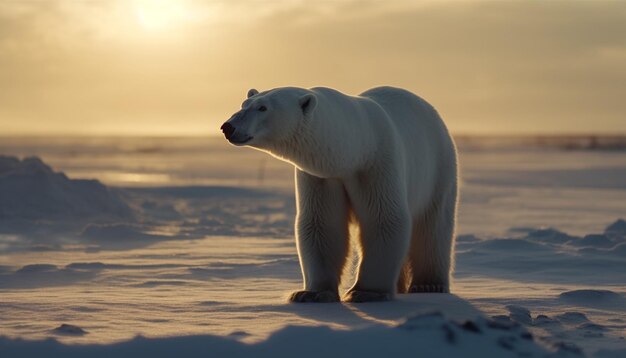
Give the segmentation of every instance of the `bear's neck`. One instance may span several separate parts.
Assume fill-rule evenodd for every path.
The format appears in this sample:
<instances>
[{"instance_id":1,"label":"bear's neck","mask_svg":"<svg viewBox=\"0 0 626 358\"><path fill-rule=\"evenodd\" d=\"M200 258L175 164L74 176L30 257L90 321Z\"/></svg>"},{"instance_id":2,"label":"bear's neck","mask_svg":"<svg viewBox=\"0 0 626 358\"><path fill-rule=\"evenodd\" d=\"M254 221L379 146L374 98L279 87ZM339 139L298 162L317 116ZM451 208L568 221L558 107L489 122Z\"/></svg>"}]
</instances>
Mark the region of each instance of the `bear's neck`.
<instances>
[{"instance_id":1,"label":"bear's neck","mask_svg":"<svg viewBox=\"0 0 626 358\"><path fill-rule=\"evenodd\" d=\"M315 176L323 178L342 178L365 166L369 156L369 150L372 143L365 147L366 143L361 143L358 139L354 140L354 132L338 126L331 128L325 128L317 122L318 126L306 126L299 131L299 135L286 139L279 143L274 143L267 151L274 156L280 159L291 163L301 170Z\"/></svg>"}]
</instances>

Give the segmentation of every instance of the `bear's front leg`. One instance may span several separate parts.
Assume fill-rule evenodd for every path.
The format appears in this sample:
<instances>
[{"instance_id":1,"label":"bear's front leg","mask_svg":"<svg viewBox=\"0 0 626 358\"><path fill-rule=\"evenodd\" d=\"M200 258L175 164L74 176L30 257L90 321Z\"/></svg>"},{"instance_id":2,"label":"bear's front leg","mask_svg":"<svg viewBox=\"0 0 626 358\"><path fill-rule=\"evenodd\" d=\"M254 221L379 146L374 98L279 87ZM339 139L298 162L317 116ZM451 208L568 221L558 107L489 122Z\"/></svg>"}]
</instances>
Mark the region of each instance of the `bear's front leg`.
<instances>
[{"instance_id":1,"label":"bear's front leg","mask_svg":"<svg viewBox=\"0 0 626 358\"><path fill-rule=\"evenodd\" d=\"M296 195L298 211L296 221L296 241L304 282L304 289L293 293L290 297L291 302L339 302L338 286L348 252L349 233L348 229L349 211L347 197L342 183L338 180L318 178L296 169Z\"/></svg>"},{"instance_id":2,"label":"bear's front leg","mask_svg":"<svg viewBox=\"0 0 626 358\"><path fill-rule=\"evenodd\" d=\"M356 284L346 293L345 300L351 302L389 301L394 298L396 292L398 279L409 248L411 221L402 186L386 180L376 181L375 173L363 177L348 187L349 196L360 226L360 259Z\"/></svg>"}]
</instances>

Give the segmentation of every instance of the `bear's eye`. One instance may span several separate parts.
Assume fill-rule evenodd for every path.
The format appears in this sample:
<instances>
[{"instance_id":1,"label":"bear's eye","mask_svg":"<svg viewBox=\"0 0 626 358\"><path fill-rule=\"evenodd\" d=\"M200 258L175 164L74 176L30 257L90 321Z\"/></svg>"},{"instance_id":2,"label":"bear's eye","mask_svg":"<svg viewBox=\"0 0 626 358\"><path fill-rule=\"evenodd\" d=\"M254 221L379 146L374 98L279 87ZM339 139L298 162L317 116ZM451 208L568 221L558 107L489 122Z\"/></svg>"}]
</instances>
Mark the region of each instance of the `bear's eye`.
<instances>
[{"instance_id":1,"label":"bear's eye","mask_svg":"<svg viewBox=\"0 0 626 358\"><path fill-rule=\"evenodd\" d=\"M261 106L257 109L262 112L263 112L267 110L267 107L265 106Z\"/></svg>"}]
</instances>

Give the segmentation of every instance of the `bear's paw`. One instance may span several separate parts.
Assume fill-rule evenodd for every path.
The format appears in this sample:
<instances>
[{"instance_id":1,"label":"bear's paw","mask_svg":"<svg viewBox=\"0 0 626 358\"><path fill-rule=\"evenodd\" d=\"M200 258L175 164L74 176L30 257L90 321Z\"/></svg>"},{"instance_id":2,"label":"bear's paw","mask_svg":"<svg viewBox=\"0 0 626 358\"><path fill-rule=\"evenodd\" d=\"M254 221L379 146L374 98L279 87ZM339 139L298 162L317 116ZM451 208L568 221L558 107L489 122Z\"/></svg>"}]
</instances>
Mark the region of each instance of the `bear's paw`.
<instances>
[{"instance_id":1,"label":"bear's paw","mask_svg":"<svg viewBox=\"0 0 626 358\"><path fill-rule=\"evenodd\" d=\"M353 303L374 302L379 302L388 301L392 300L393 296L391 293L385 292L368 291L356 290L352 290L347 293L344 298L344 301Z\"/></svg>"},{"instance_id":2,"label":"bear's paw","mask_svg":"<svg viewBox=\"0 0 626 358\"><path fill-rule=\"evenodd\" d=\"M308 302L324 303L339 302L339 296L337 292L329 291L296 291L290 295L289 300L290 302L299 303L310 303Z\"/></svg>"}]
</instances>

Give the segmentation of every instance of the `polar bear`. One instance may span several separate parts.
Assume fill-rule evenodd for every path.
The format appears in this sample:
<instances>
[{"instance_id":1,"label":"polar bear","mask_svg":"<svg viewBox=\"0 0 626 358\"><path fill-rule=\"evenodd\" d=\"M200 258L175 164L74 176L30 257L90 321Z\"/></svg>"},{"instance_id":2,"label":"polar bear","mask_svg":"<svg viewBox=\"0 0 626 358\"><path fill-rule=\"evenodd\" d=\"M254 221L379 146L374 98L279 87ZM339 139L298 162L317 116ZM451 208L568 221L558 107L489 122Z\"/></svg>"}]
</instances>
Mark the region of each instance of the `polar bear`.
<instances>
[{"instance_id":1,"label":"polar bear","mask_svg":"<svg viewBox=\"0 0 626 358\"><path fill-rule=\"evenodd\" d=\"M303 290L292 294L289 299L294 302L331 302L340 300L338 288L349 250L349 224L358 224L359 259L355 282L343 299L349 302L384 301L393 299L395 293L448 292L453 261L454 233L457 203L457 158L455 145L437 111L423 99L406 90L390 87L377 87L355 96L346 95L334 89L319 87L309 89L286 87L260 92L251 88L240 110L220 127L227 140L237 146L248 146L268 153L295 166L297 211L296 226L296 242L304 283Z\"/></svg>"}]
</instances>

